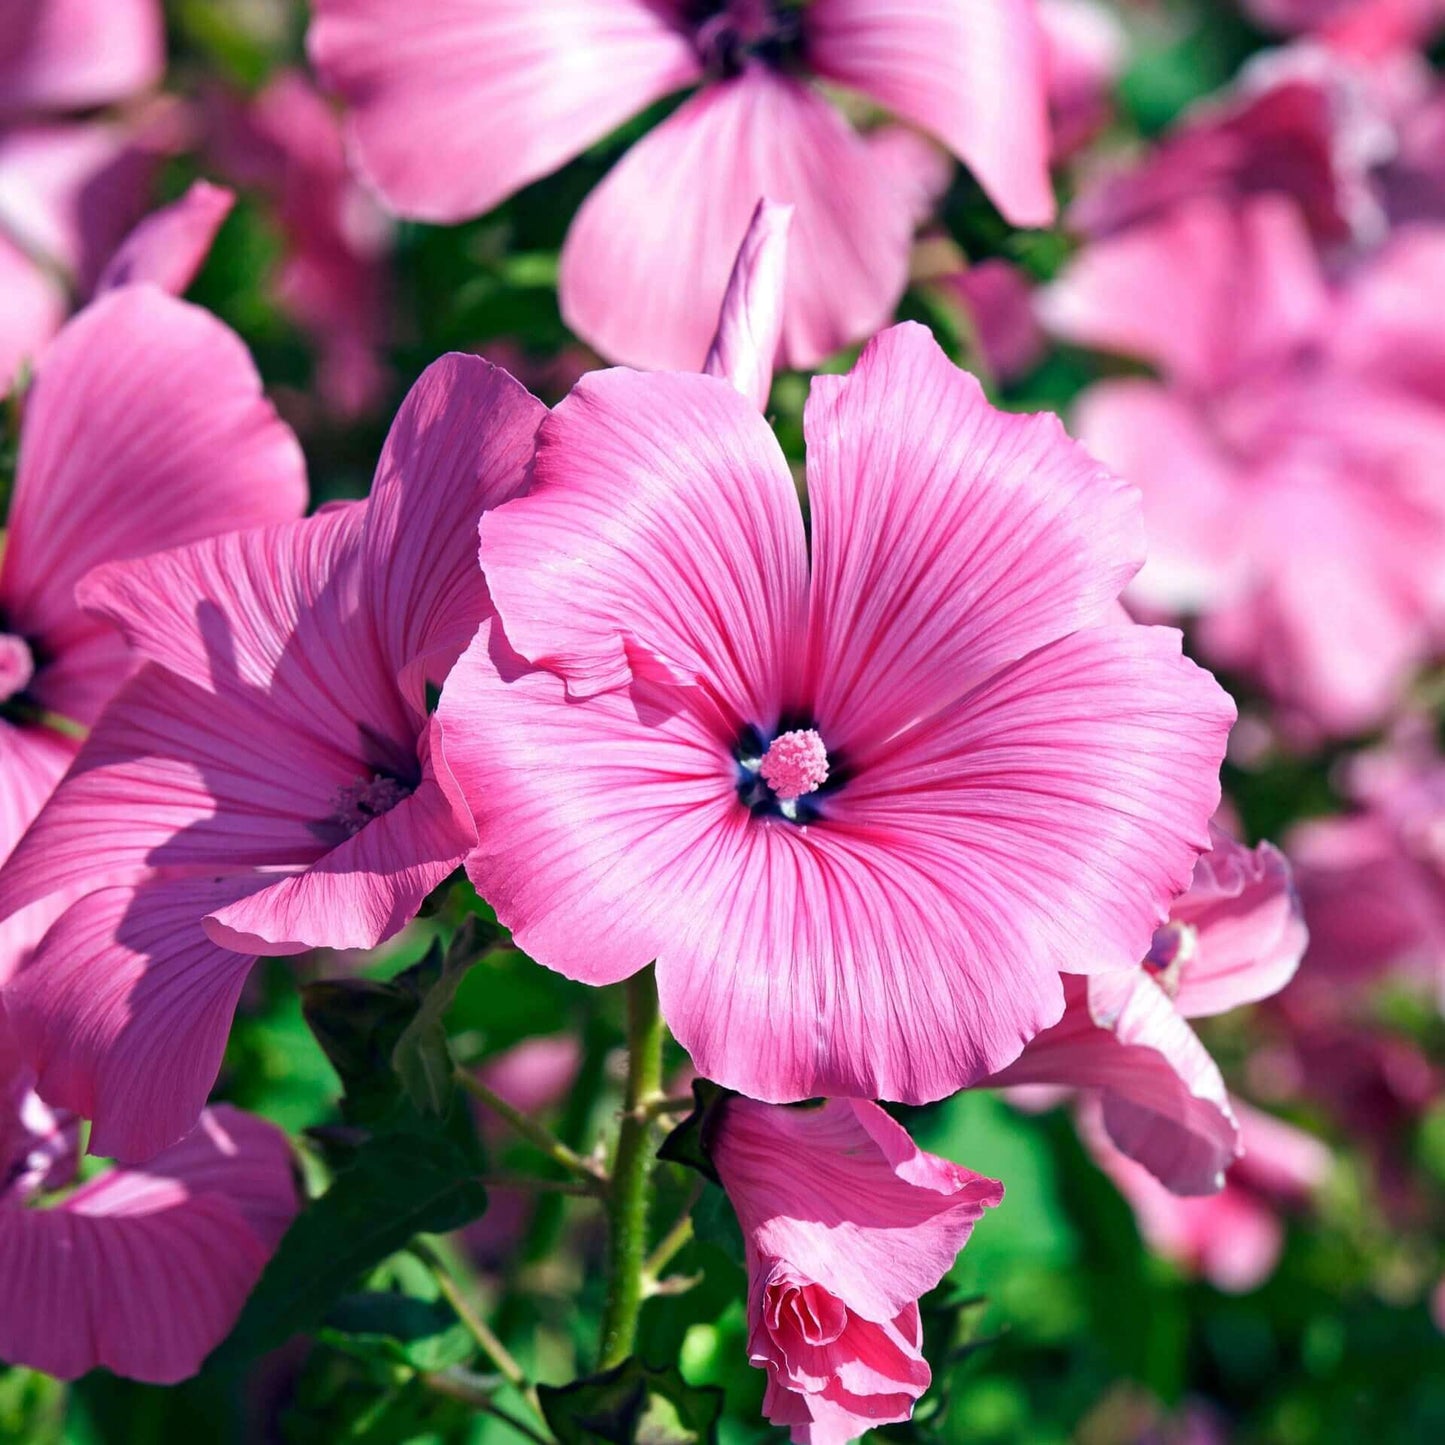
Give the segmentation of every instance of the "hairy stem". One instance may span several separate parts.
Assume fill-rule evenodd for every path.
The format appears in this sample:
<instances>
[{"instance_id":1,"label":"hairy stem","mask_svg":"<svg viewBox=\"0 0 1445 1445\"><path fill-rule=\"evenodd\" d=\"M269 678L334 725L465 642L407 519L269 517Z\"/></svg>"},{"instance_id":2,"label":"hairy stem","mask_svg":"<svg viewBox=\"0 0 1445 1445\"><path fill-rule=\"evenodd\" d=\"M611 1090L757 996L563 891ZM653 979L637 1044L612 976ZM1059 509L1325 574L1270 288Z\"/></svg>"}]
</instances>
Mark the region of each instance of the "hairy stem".
<instances>
[{"instance_id":1,"label":"hairy stem","mask_svg":"<svg viewBox=\"0 0 1445 1445\"><path fill-rule=\"evenodd\" d=\"M600 1190L606 1181L606 1176L596 1162L577 1153L542 1126L495 1093L468 1071L459 1069L455 1076L458 1083L542 1153L569 1171L582 1177L592 1190Z\"/></svg>"},{"instance_id":2,"label":"hairy stem","mask_svg":"<svg viewBox=\"0 0 1445 1445\"><path fill-rule=\"evenodd\" d=\"M648 1216L655 1130L644 1106L660 1093L663 1031L653 970L650 966L627 980L629 1066L625 1105L619 1130L607 1203L609 1234L609 1281L601 1335L598 1367L605 1370L623 1362L633 1351L644 1290Z\"/></svg>"}]
</instances>

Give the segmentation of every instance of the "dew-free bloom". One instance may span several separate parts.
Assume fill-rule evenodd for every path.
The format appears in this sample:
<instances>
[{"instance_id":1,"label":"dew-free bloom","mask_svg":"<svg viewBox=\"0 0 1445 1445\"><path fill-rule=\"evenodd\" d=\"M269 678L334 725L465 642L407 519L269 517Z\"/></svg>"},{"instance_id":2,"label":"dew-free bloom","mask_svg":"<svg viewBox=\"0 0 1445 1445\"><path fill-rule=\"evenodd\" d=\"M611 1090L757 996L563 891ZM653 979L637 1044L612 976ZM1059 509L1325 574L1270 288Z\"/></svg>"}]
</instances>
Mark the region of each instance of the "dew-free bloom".
<instances>
[{"instance_id":1,"label":"dew-free bloom","mask_svg":"<svg viewBox=\"0 0 1445 1445\"><path fill-rule=\"evenodd\" d=\"M790 1428L796 1445L842 1445L875 1426L908 1419L932 1377L923 1355L918 1299L942 1280L986 1209L1002 1202L1003 1185L916 1147L904 1129L873 1102L838 1099L794 1109L731 1096L712 1104L703 1132L710 1160L738 1216L744 1239L748 1278L749 1361L768 1372L763 1411L772 1423Z\"/></svg>"},{"instance_id":2,"label":"dew-free bloom","mask_svg":"<svg viewBox=\"0 0 1445 1445\"><path fill-rule=\"evenodd\" d=\"M479 513L521 489L543 408L514 381L476 357L453 355L436 362L415 385L392 427L369 501L332 506L303 521L246 531L91 573L80 586L82 603L117 626L147 663L110 703L68 776L0 875L0 906L7 910L61 889L92 887L54 924L4 996L44 1097L94 1120L93 1148L126 1161L151 1156L191 1128L216 1076L239 992L256 954L373 946L397 932L476 842L470 815L436 752L428 699L489 608L473 540Z\"/></svg>"},{"instance_id":3,"label":"dew-free bloom","mask_svg":"<svg viewBox=\"0 0 1445 1445\"><path fill-rule=\"evenodd\" d=\"M815 0L806 6L751 0L696 5L662 0L450 0L419 7L403 0L319 0L308 43L318 72L348 105L353 153L362 172L397 212L448 223L486 212L523 186L555 170L659 99L694 86L697 93L630 150L578 211L563 250L559 288L563 314L581 337L608 357L634 365L698 368L708 345L730 268L755 205L764 196L797 206L782 357L789 366L806 367L887 323L906 284L914 215L908 191L812 79L843 87L934 136L967 163L1013 224L1041 226L1052 219L1043 36L1031 0Z\"/></svg>"},{"instance_id":4,"label":"dew-free bloom","mask_svg":"<svg viewBox=\"0 0 1445 1445\"><path fill-rule=\"evenodd\" d=\"M1018 1060L988 1082L991 1086L1057 1086L1097 1091L1101 1121L1113 1144L1177 1195L1197 1195L1218 1192L1240 1151L1239 1129L1219 1070L1186 1019L1217 1014L1274 995L1290 981L1306 948L1307 937L1285 858L1268 843L1248 850L1216 827L1211 851L1199 859L1190 888L1177 900L1137 970L1065 980L1065 1018L1030 1042Z\"/></svg>"},{"instance_id":5,"label":"dew-free bloom","mask_svg":"<svg viewBox=\"0 0 1445 1445\"><path fill-rule=\"evenodd\" d=\"M920 326L901 326L872 341L849 376L816 378L807 412L811 552L792 474L771 431L750 400L712 376L611 371L587 377L542 425L531 491L482 520L481 560L500 620L486 625L453 673L439 711L445 756L476 812L481 838L467 869L524 949L550 967L595 984L617 981L656 959L664 1016L703 1074L755 1096L779 1101L822 1095L935 1099L1002 1067L1063 1008L1059 972L1135 965L1205 845L1232 706L1211 678L1181 657L1177 633L1109 622L1141 555L1137 499L1066 437L1056 419L997 413Z\"/></svg>"}]
</instances>

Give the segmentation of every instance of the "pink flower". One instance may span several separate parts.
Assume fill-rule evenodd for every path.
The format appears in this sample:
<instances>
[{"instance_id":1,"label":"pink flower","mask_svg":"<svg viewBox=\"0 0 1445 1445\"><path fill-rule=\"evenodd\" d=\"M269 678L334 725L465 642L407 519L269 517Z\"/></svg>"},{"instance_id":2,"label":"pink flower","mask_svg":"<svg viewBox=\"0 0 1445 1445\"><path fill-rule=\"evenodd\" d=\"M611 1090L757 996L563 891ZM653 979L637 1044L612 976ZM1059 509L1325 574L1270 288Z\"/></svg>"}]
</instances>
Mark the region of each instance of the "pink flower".
<instances>
[{"instance_id":1,"label":"pink flower","mask_svg":"<svg viewBox=\"0 0 1445 1445\"><path fill-rule=\"evenodd\" d=\"M1133 1209L1142 1235L1149 1247L1191 1273L1201 1274L1220 1290L1238 1294L1253 1290L1272 1274L1283 1248L1283 1212L1304 1206L1326 1178L1331 1166L1330 1150L1311 1136L1234 1098L1230 1103L1240 1122L1244 1153L1231 1169L1223 1190L1206 1198L1179 1198L1111 1145L1092 1110L1085 1110L1080 1122L1082 1135L1097 1163L1111 1177Z\"/></svg>"},{"instance_id":2,"label":"pink flower","mask_svg":"<svg viewBox=\"0 0 1445 1445\"><path fill-rule=\"evenodd\" d=\"M274 1126L224 1105L205 1111L194 1132L140 1170L110 1169L45 1208L29 1207L72 1182L77 1161L78 1120L41 1102L16 1058L0 1017L0 1359L70 1380L98 1367L148 1382L171 1383L190 1377L226 1335L298 1206L288 1142Z\"/></svg>"},{"instance_id":3,"label":"pink flower","mask_svg":"<svg viewBox=\"0 0 1445 1445\"><path fill-rule=\"evenodd\" d=\"M932 1378L922 1354L918 1298L941 1282L985 1210L1002 1202L1003 1185L917 1148L903 1129L871 1101L833 1099L819 1106L784 1108L733 1096L713 1105L705 1126L708 1153L744 1232L749 1282L749 1358L769 1375L763 1413L776 1425L789 1426L796 1445L841 1445L877 1425L906 1420Z\"/></svg>"},{"instance_id":4,"label":"pink flower","mask_svg":"<svg viewBox=\"0 0 1445 1445\"><path fill-rule=\"evenodd\" d=\"M933 1100L1002 1066L1062 1009L1059 970L1117 968L1138 960L1205 843L1232 706L1211 678L1181 658L1176 634L1112 622L1115 594L1139 563L1136 499L1065 438L1055 418L1002 415L918 326L897 326L868 345L850 376L816 378L808 411L811 554L791 472L753 402L710 376L605 372L587 377L542 425L532 491L483 519L481 559L501 623L486 625L451 676L440 710L445 754L478 818L482 837L467 870L525 950L548 966L595 984L617 981L656 958L664 1015L703 1075L770 1101L823 1095ZM785 781L767 760L785 733L813 734Z\"/></svg>"},{"instance_id":5,"label":"pink flower","mask_svg":"<svg viewBox=\"0 0 1445 1445\"><path fill-rule=\"evenodd\" d=\"M392 224L347 169L339 122L331 107L302 73L282 72L245 103L226 97L214 106L212 148L222 170L239 185L258 190L270 200L284 237L286 253L273 284L280 306L314 338L318 351L316 385L325 406L342 417L352 416L374 408L386 390L387 375L380 355L387 340L389 289L386 261L392 240Z\"/></svg>"},{"instance_id":6,"label":"pink flower","mask_svg":"<svg viewBox=\"0 0 1445 1445\"><path fill-rule=\"evenodd\" d=\"M0 909L73 887L92 889L53 926L5 996L41 1093L94 1121L93 1148L124 1160L148 1157L190 1129L216 1076L238 993L255 955L374 946L399 930L476 842L470 817L436 752L427 699L489 610L473 543L479 513L521 489L542 407L509 378L475 357L452 355L434 364L413 389L392 427L369 502L335 505L306 520L242 532L92 573L80 587L83 603L116 623L147 664L110 704L66 779L0 875Z\"/></svg>"},{"instance_id":7,"label":"pink flower","mask_svg":"<svg viewBox=\"0 0 1445 1445\"><path fill-rule=\"evenodd\" d=\"M1289 33L1307 33L1342 51L1371 58L1425 43L1445 24L1445 0L1246 0L1246 8L1265 26Z\"/></svg>"},{"instance_id":8,"label":"pink flower","mask_svg":"<svg viewBox=\"0 0 1445 1445\"><path fill-rule=\"evenodd\" d=\"M1039 12L1046 42L1046 68L1054 159L1063 160L1089 143L1111 121L1113 110L1111 91L1125 68L1129 46L1127 34L1118 16L1099 0L1040 0Z\"/></svg>"},{"instance_id":9,"label":"pink flower","mask_svg":"<svg viewBox=\"0 0 1445 1445\"><path fill-rule=\"evenodd\" d=\"M580 209L563 250L559 287L563 313L577 334L605 355L636 365L696 369L704 358L732 262L755 205L765 195L797 209L781 355L785 366L805 367L886 324L906 284L913 219L911 194L809 78L848 88L934 136L968 164L1011 222L1036 226L1052 219L1042 38L1031 0L817 0L805 7L765 0L723 0L699 5L677 0L447 0L420 8L403 0L320 0L310 34L310 52L322 78L347 101L354 154L365 176L400 214L446 223L481 214L579 154L653 103L687 86L701 88L630 151Z\"/></svg>"},{"instance_id":10,"label":"pink flower","mask_svg":"<svg viewBox=\"0 0 1445 1445\"><path fill-rule=\"evenodd\" d=\"M298 445L264 398L256 371L240 340L212 316L145 284L112 290L74 317L42 353L24 403L17 468L0 577L0 857L8 855L76 754L79 736L131 670L134 662L117 630L83 612L74 599L77 581L97 564L138 556L216 533L297 516L306 504L305 468ZM127 244L125 267L146 275L185 266L195 235L177 245L162 213L151 232ZM4 982L53 913L42 906L0 924L0 983ZM207 191L200 204L214 208L216 198ZM185 212L198 193L169 214Z\"/></svg>"},{"instance_id":11,"label":"pink flower","mask_svg":"<svg viewBox=\"0 0 1445 1445\"><path fill-rule=\"evenodd\" d=\"M1198 613L1201 646L1208 658L1253 677L1271 696L1296 735L1345 734L1380 722L1417 666L1432 654L1445 607L1445 482L1437 462L1445 446L1445 412L1427 392L1361 360L1368 269L1336 288L1326 285L1296 211L1281 198L1261 198L1242 209L1205 199L1086 248L1050 292L1045 316L1068 339L1152 361L1162 380L1106 380L1083 393L1075 421L1086 444L1144 491L1150 558L1129 596L1148 615Z\"/></svg>"},{"instance_id":12,"label":"pink flower","mask_svg":"<svg viewBox=\"0 0 1445 1445\"><path fill-rule=\"evenodd\" d=\"M88 297L110 252L141 215L160 159L175 145L175 115L164 105L143 106L128 114L67 121L65 114L131 101L158 82L164 66L164 26L159 0L6 0L0 7L0 295L0 390L7 388L24 361L33 359L65 320L74 293Z\"/></svg>"},{"instance_id":13,"label":"pink flower","mask_svg":"<svg viewBox=\"0 0 1445 1445\"><path fill-rule=\"evenodd\" d=\"M1094 1090L1100 1097L1100 1118L1115 1147L1150 1171L1168 1190L1181 1195L1209 1194L1224 1186L1226 1172L1240 1152L1239 1132L1219 1070L1185 1019L1222 1013L1277 993L1293 976L1308 941L1284 857L1268 843L1249 850L1215 828L1212 850L1200 859L1189 889L1177 899L1140 967L1129 973L1066 979L1064 1019L1032 1040L1017 1061L987 1082L997 1087L1053 1085Z\"/></svg>"},{"instance_id":14,"label":"pink flower","mask_svg":"<svg viewBox=\"0 0 1445 1445\"><path fill-rule=\"evenodd\" d=\"M1002 386L1026 377L1045 357L1048 342L1034 312L1034 289L1026 273L1006 260L989 258L938 278L936 285L965 312L972 334L971 340L991 378Z\"/></svg>"}]
</instances>

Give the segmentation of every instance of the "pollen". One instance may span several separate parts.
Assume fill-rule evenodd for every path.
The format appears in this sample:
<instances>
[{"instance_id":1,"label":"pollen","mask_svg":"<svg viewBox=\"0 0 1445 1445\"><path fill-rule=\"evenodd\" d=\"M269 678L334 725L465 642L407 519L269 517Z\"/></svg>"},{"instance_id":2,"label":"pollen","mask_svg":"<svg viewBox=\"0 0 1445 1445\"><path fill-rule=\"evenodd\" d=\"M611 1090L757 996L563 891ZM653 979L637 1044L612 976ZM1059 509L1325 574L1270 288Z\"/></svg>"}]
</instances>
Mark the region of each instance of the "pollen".
<instances>
[{"instance_id":1,"label":"pollen","mask_svg":"<svg viewBox=\"0 0 1445 1445\"><path fill-rule=\"evenodd\" d=\"M781 801L791 801L816 791L830 777L827 751L820 735L813 728L783 732L772 741L761 761L760 774Z\"/></svg>"}]
</instances>

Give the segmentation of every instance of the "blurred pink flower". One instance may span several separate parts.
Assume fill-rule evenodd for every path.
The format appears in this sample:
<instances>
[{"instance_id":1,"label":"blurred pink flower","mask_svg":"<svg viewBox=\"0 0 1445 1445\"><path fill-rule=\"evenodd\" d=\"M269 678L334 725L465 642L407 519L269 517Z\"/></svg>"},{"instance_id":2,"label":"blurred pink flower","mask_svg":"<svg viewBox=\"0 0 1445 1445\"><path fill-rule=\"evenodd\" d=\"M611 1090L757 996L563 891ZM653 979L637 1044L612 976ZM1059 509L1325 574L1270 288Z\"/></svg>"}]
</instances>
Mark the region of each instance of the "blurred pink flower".
<instances>
[{"instance_id":1,"label":"blurred pink flower","mask_svg":"<svg viewBox=\"0 0 1445 1445\"><path fill-rule=\"evenodd\" d=\"M240 340L215 318L146 284L113 289L77 315L43 351L24 401L17 467L0 575L0 861L9 854L75 755L80 736L135 664L118 631L85 614L74 599L77 581L97 564L138 556L217 533L298 516L306 504L305 466L298 445L263 396L260 380ZM169 268L173 279L195 255L194 234L178 246L163 226L129 244L125 266L147 275ZM0 924L0 985L56 912L42 904Z\"/></svg>"},{"instance_id":2,"label":"blurred pink flower","mask_svg":"<svg viewBox=\"0 0 1445 1445\"><path fill-rule=\"evenodd\" d=\"M1275 1270L1283 1245L1283 1213L1305 1206L1326 1178L1332 1163L1329 1150L1312 1136L1235 1098L1230 1101L1241 1128L1244 1152L1230 1170L1222 1191L1205 1198L1182 1198L1161 1186L1148 1172L1114 1148L1102 1126L1096 1106L1087 1103L1081 1111L1080 1132L1098 1164L1109 1175L1133 1209L1141 1234L1150 1248L1226 1292L1243 1293L1256 1289Z\"/></svg>"},{"instance_id":3,"label":"blurred pink flower","mask_svg":"<svg viewBox=\"0 0 1445 1445\"><path fill-rule=\"evenodd\" d=\"M192 1376L228 1331L298 1206L288 1142L276 1127L223 1105L203 1112L195 1131L140 1170L109 1169L53 1203L44 1196L71 1184L77 1163L78 1120L41 1102L17 1059L0 1018L0 1359L72 1380L97 1367L152 1383L172 1383Z\"/></svg>"},{"instance_id":4,"label":"blurred pink flower","mask_svg":"<svg viewBox=\"0 0 1445 1445\"><path fill-rule=\"evenodd\" d=\"M939 1284L985 1211L1003 1199L1003 1185L917 1148L903 1129L871 1101L833 1099L819 1106L784 1108L734 1096L717 1105L707 1125L709 1155L739 1219L745 1242L749 1282L749 1358L769 1376L763 1409L772 1424L789 1427L796 1445L842 1445L875 1426L907 1419L932 1378L922 1345L918 1298Z\"/></svg>"},{"instance_id":5,"label":"blurred pink flower","mask_svg":"<svg viewBox=\"0 0 1445 1445\"><path fill-rule=\"evenodd\" d=\"M1042 38L1032 0L815 0L805 8L762 0L549 0L445 0L420 9L406 0L318 0L309 48L320 75L347 103L354 156L363 173L399 213L448 223L480 214L570 160L663 97L693 85L701 88L624 157L578 212L563 250L559 288L564 316L581 337L607 356L634 365L693 369L701 366L734 257L755 205L763 195L797 206L781 360L804 368L886 324L906 287L914 199L809 77L849 89L935 136L968 165L1013 224L1040 225L1053 219Z\"/></svg>"},{"instance_id":6,"label":"blurred pink flower","mask_svg":"<svg viewBox=\"0 0 1445 1445\"><path fill-rule=\"evenodd\" d=\"M972 340L991 379L1004 386L1027 375L1045 358L1048 342L1034 310L1034 286L1026 272L1003 259L989 258L938 278L934 284L963 308L972 330Z\"/></svg>"},{"instance_id":7,"label":"blurred pink flower","mask_svg":"<svg viewBox=\"0 0 1445 1445\"><path fill-rule=\"evenodd\" d=\"M586 378L542 425L532 491L483 519L481 558L500 621L485 627L453 673L439 711L446 757L476 811L482 836L467 869L525 950L548 966L597 985L623 979L656 958L664 1015L703 1075L773 1101L828 1094L936 1099L1001 1067L1062 1010L1059 971L1119 968L1139 958L1205 844L1232 706L1210 677L1182 658L1176 633L1112 623L1117 592L1139 563L1136 499L1067 439L1055 418L1000 414L919 326L899 326L870 342L850 376L815 378L807 413L812 559L793 478L776 440L750 400L710 376L603 372ZM790 768L770 765L771 750L792 733Z\"/></svg>"},{"instance_id":8,"label":"blurred pink flower","mask_svg":"<svg viewBox=\"0 0 1445 1445\"><path fill-rule=\"evenodd\" d=\"M1335 49L1371 58L1426 44L1445 24L1445 0L1245 0L1245 7L1264 26L1287 33L1307 33Z\"/></svg>"},{"instance_id":9,"label":"blurred pink flower","mask_svg":"<svg viewBox=\"0 0 1445 1445\"><path fill-rule=\"evenodd\" d=\"M1065 159L1091 142L1113 117L1113 89L1125 67L1128 49L1128 36L1117 14L1100 0L1039 0L1039 14L1045 37L1047 86L1052 132L1052 153L1055 160Z\"/></svg>"},{"instance_id":10,"label":"blurred pink flower","mask_svg":"<svg viewBox=\"0 0 1445 1445\"><path fill-rule=\"evenodd\" d=\"M1292 978L1308 941L1284 857L1268 843L1249 850L1215 827L1212 850L1199 859L1190 888L1178 898L1138 970L1065 980L1066 1009L1062 1021L1030 1041L1017 1061L985 1083L993 1087L1053 1085L1098 1091L1102 1124L1115 1146L1177 1195L1217 1192L1240 1149L1239 1132L1220 1072L1185 1019L1219 1014L1277 993Z\"/></svg>"},{"instance_id":11,"label":"blurred pink flower","mask_svg":"<svg viewBox=\"0 0 1445 1445\"><path fill-rule=\"evenodd\" d=\"M476 842L470 817L435 749L427 688L440 683L490 607L474 554L477 516L522 487L543 408L509 377L476 358L452 355L432 365L413 389L392 427L368 502L337 504L306 520L241 532L91 573L80 586L81 601L116 624L148 664L112 699L64 782L0 874L0 908L7 910L72 886L96 889L67 909L4 995L44 1096L95 1120L93 1148L126 1160L148 1157L189 1130L215 1078L239 991L255 955L374 946L398 931Z\"/></svg>"},{"instance_id":12,"label":"blurred pink flower","mask_svg":"<svg viewBox=\"0 0 1445 1445\"><path fill-rule=\"evenodd\" d=\"M239 186L258 191L273 204L286 252L274 284L279 304L315 341L318 351L316 387L325 405L338 416L351 417L374 408L385 393L387 377L382 357L387 340L389 278L386 262L392 239L392 224L347 168L339 121L329 104L300 72L281 72L253 99L218 98L212 106L210 148L220 169Z\"/></svg>"},{"instance_id":13,"label":"blurred pink flower","mask_svg":"<svg viewBox=\"0 0 1445 1445\"><path fill-rule=\"evenodd\" d=\"M1299 737L1349 733L1375 725L1394 706L1414 670L1434 653L1445 601L1445 410L1424 386L1375 363L1367 339L1380 324L1371 275L1394 264L1392 247L1337 287L1326 284L1297 211L1282 197L1261 197L1241 208L1208 198L1086 247L1045 296L1043 313L1054 332L1072 341L1149 360L1162 378L1106 380L1088 389L1078 402L1075 425L1088 447L1143 490L1150 557L1126 599L1149 615L1199 614L1201 649L1215 663L1247 673L1271 696L1285 725ZM1445 376L1445 343L1417 322L1412 367L1434 379ZM1416 310L1431 314L1430 296L1416 293Z\"/></svg>"},{"instance_id":14,"label":"blurred pink flower","mask_svg":"<svg viewBox=\"0 0 1445 1445\"><path fill-rule=\"evenodd\" d=\"M67 121L65 115L134 100L159 82L164 66L164 26L159 0L0 0L0 295L0 392L9 386L23 363L33 359L60 327L76 298L88 297L111 251L143 213L156 171L177 138L175 110L158 103L122 113Z\"/></svg>"}]
</instances>

